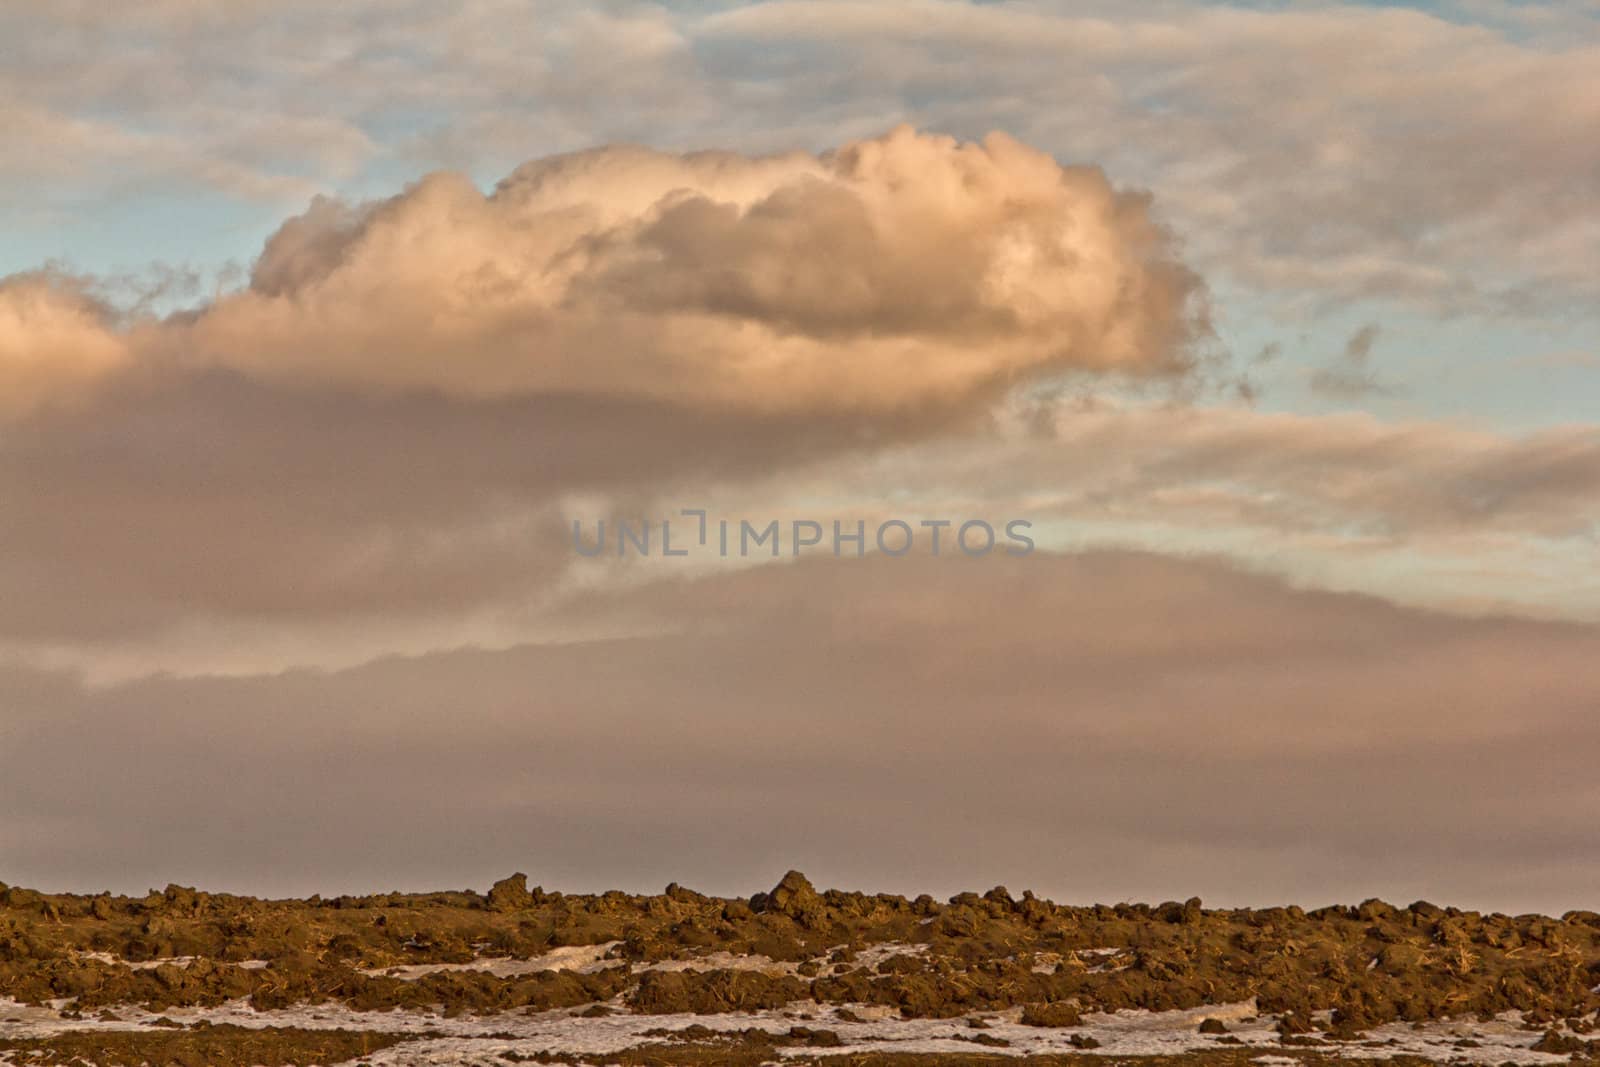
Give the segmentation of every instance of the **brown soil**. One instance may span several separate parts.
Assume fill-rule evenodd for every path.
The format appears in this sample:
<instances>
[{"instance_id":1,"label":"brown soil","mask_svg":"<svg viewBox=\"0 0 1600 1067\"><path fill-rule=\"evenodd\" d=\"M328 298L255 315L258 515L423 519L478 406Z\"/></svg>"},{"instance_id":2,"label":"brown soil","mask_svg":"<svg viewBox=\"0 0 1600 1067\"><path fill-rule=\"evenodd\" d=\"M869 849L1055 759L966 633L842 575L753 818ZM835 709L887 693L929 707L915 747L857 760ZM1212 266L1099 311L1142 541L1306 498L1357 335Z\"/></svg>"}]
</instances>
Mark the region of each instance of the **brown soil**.
<instances>
[{"instance_id":1,"label":"brown soil","mask_svg":"<svg viewBox=\"0 0 1600 1067\"><path fill-rule=\"evenodd\" d=\"M656 1044L603 1055L561 1053L506 1057L511 1062L610 1065L621 1067L756 1067L776 1061L781 1043L741 1036L730 1039L676 1044ZM977 1047L970 1053L796 1053L791 1049L781 1060L796 1067L1122 1067L1129 1059L1074 1054L1017 1056L986 1052ZM1205 1050L1176 1056L1137 1057L1138 1067L1258 1067L1253 1061L1261 1050L1228 1050ZM1277 1053L1297 1060L1301 1067L1349 1067L1349 1063L1312 1052ZM1388 1067L1439 1067L1427 1061L1411 1057L1397 1057L1382 1062Z\"/></svg>"},{"instance_id":2,"label":"brown soil","mask_svg":"<svg viewBox=\"0 0 1600 1067\"><path fill-rule=\"evenodd\" d=\"M1068 906L999 889L948 900L817 890L793 872L768 894L725 900L671 885L662 895L564 895L508 879L488 891L266 901L173 887L142 897L51 895L0 886L0 994L32 1004L65 997L81 1012L129 1002L156 1011L246 998L261 1009L334 1001L362 1011L442 1005L449 1013L544 1009L599 1003L621 994L633 1011L708 1013L774 1007L796 1000L889 1005L908 1017L944 1017L1023 1006L1039 1025L1070 1026L1080 1012L1126 1008L1163 1010L1257 999L1260 1010L1311 1025L1311 1013L1332 1008L1340 1035L1379 1023L1524 1011L1538 1027L1595 1013L1600 997L1600 914L1576 911L1559 918L1486 914L1418 903L1402 908L1372 900L1355 907L1213 910L1189 903ZM512 977L450 971L411 981L359 972L401 964L463 962L486 956L537 957L557 947L620 941L615 960L597 973L549 972ZM806 964L798 977L714 969L633 974L635 964L707 955L718 950ZM863 967L855 953L884 941L926 945L926 953ZM193 965L132 970L130 962L196 956ZM108 953L116 963L85 958L85 953ZM268 960L265 969L240 967L247 960ZM1120 948L1114 957L1084 950Z\"/></svg>"},{"instance_id":3,"label":"brown soil","mask_svg":"<svg viewBox=\"0 0 1600 1067\"><path fill-rule=\"evenodd\" d=\"M232 1066L279 1067L342 1063L412 1039L404 1034L276 1028L252 1029L235 1026L202 1024L187 1030L132 1031L80 1031L43 1039L0 1040L0 1053L7 1053L17 1065L95 1064L101 1067L140 1067L147 1064L175 1067L228 1067Z\"/></svg>"}]
</instances>

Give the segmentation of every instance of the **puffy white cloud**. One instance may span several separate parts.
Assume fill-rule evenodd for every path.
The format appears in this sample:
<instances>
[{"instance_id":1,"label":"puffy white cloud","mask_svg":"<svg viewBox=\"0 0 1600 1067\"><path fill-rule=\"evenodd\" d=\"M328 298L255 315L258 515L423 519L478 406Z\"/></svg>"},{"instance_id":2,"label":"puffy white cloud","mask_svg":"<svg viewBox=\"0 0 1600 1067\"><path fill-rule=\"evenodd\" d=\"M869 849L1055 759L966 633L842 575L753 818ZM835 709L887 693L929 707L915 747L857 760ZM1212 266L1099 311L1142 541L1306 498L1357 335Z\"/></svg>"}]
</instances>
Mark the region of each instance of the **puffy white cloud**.
<instances>
[{"instance_id":1,"label":"puffy white cloud","mask_svg":"<svg viewBox=\"0 0 1600 1067\"><path fill-rule=\"evenodd\" d=\"M776 411L889 411L954 406L1041 373L1070 369L1170 375L1186 370L1207 327L1200 280L1177 260L1169 236L1150 220L1146 197L1117 191L1093 168L1067 166L1000 133L976 145L902 129L828 153L749 158L729 153L674 155L625 146L543 159L522 166L486 197L462 177L436 173L393 199L356 209L321 200L269 240L246 291L217 300L176 337L199 363L216 362L268 379L438 390L467 397L568 391L665 399L684 404Z\"/></svg>"},{"instance_id":2,"label":"puffy white cloud","mask_svg":"<svg viewBox=\"0 0 1600 1067\"><path fill-rule=\"evenodd\" d=\"M1063 371L1119 372L1138 377L1182 375L1209 332L1204 287L1150 216L1147 196L1117 190L1093 167L1069 167L1000 133L973 144L903 128L820 155L669 154L636 147L609 148L530 161L485 196L462 175L436 172L389 200L356 206L320 197L268 239L246 288L127 336L69 301L72 282L12 281L4 323L11 364L45 368L58 360L61 385L91 378L134 353L142 364L230 368L265 381L382 390L426 389L461 397L578 393L747 411L884 414L963 409L1031 377Z\"/></svg>"}]
</instances>

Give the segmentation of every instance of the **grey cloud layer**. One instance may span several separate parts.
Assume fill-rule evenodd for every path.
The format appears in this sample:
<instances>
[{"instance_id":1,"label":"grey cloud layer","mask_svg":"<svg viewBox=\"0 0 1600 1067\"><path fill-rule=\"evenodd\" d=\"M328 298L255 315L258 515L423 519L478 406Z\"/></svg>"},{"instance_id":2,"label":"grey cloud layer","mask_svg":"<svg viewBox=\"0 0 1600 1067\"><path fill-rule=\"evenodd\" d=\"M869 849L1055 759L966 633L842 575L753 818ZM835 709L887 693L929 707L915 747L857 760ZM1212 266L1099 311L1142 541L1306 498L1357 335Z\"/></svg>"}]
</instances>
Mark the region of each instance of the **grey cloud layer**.
<instances>
[{"instance_id":1,"label":"grey cloud layer","mask_svg":"<svg viewBox=\"0 0 1600 1067\"><path fill-rule=\"evenodd\" d=\"M658 491L687 479L737 481L846 448L931 428L920 423L716 414L624 399L567 395L466 400L429 393L375 395L349 390L312 391L260 384L230 371L125 379L90 406L34 416L7 428L0 456L4 551L0 556L0 634L14 642L104 641L199 622L253 620L288 625L339 620L399 621L458 618L479 608L536 599L569 562L557 506L564 494L583 490L625 496L648 485Z\"/></svg>"},{"instance_id":2,"label":"grey cloud layer","mask_svg":"<svg viewBox=\"0 0 1600 1067\"><path fill-rule=\"evenodd\" d=\"M659 587L589 606L674 621L667 636L381 661L347 672L230 679L159 679L86 691L60 675L6 671L0 683L10 713L0 726L0 836L10 881L134 890L170 879L272 892L479 884L515 868L565 888L693 882L704 889L747 892L771 882L774 868L797 863L826 884L938 892L1003 883L1081 900L1202 895L1215 903L1431 898L1512 910L1585 906L1600 888L1592 776L1600 630L1437 615L1361 598L1300 591L1214 563L1106 553L1016 560L814 561Z\"/></svg>"},{"instance_id":3,"label":"grey cloud layer","mask_svg":"<svg viewBox=\"0 0 1600 1067\"><path fill-rule=\"evenodd\" d=\"M146 669L207 670L218 645L256 650L262 664L291 665L302 652L278 651L250 627L290 635L358 626L365 636L345 651L325 640L317 662L348 662L375 649L440 647L471 639L468 621L488 615L512 621L562 590L575 562L567 522L610 515L655 517L682 506L708 506L730 515L1032 518L1042 528L1067 523L1068 537L1165 547L1205 544L1402 599L1459 604L1510 603L1535 613L1594 618L1600 589L1589 566L1600 523L1600 438L1591 426L1513 437L1437 423L1386 424L1364 416L1302 417L1223 408L1054 406L997 427L973 420L705 412L657 402L565 395L476 399L264 384L229 370L124 379L90 405L12 422L0 450L0 638L10 649L61 652L80 665L114 654Z\"/></svg>"}]
</instances>

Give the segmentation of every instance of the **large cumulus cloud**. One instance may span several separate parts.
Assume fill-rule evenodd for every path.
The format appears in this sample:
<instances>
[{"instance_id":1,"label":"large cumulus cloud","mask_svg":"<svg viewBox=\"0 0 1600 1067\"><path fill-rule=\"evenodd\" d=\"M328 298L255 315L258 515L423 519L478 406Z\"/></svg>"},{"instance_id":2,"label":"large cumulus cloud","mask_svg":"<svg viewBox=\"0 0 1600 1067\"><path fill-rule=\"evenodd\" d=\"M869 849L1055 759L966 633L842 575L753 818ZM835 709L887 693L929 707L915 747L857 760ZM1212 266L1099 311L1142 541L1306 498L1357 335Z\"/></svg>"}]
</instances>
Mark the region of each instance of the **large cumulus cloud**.
<instances>
[{"instance_id":1,"label":"large cumulus cloud","mask_svg":"<svg viewBox=\"0 0 1600 1067\"><path fill-rule=\"evenodd\" d=\"M1151 217L1146 197L1117 191L1095 168L1066 166L999 133L969 144L904 128L824 154L749 158L723 152L674 155L624 146L524 164L486 197L459 175L435 174L391 200L355 208L321 200L270 239L246 289L205 309L178 338L200 362L218 361L273 379L435 389L468 397L555 391L595 392L764 411L887 411L954 405L1041 372L1074 369L1168 375L1185 369L1206 328L1201 286Z\"/></svg>"},{"instance_id":2,"label":"large cumulus cloud","mask_svg":"<svg viewBox=\"0 0 1600 1067\"><path fill-rule=\"evenodd\" d=\"M75 397L117 369L228 368L266 382L398 391L422 389L465 398L581 393L767 413L897 413L959 409L1031 376L1073 370L1176 377L1192 367L1209 332L1204 287L1151 214L1148 196L1115 189L1096 167L1068 166L999 132L969 144L903 128L826 153L749 157L722 151L675 155L626 145L538 159L520 167L486 196L461 174L435 172L390 199L354 205L320 197L269 237L245 287L163 321L114 314L88 301L88 281L57 275L17 275L0 285L0 375L11 397L1 414Z\"/></svg>"}]
</instances>

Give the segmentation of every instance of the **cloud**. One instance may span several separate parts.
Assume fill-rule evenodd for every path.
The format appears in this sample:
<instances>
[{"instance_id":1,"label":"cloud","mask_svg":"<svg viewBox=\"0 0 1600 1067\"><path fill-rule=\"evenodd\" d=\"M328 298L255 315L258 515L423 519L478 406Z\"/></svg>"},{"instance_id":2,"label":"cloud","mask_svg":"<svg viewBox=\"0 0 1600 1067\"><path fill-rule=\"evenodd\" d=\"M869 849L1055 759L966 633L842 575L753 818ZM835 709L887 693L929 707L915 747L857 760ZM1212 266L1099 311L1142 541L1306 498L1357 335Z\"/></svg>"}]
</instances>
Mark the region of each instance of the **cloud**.
<instances>
[{"instance_id":1,"label":"cloud","mask_svg":"<svg viewBox=\"0 0 1600 1067\"><path fill-rule=\"evenodd\" d=\"M19 416L70 395L125 365L131 356L128 341L115 329L112 312L74 279L47 270L0 278L0 415Z\"/></svg>"},{"instance_id":2,"label":"cloud","mask_svg":"<svg viewBox=\"0 0 1600 1067\"><path fill-rule=\"evenodd\" d=\"M818 156L747 157L729 153L669 154L636 147L607 148L527 162L486 197L461 174L435 173L386 201L351 206L321 197L270 236L245 288L143 330L137 338L85 336L77 372L58 376L63 390L122 363L101 351L135 347L141 364L230 368L266 382L394 391L429 390L470 398L566 393L663 401L703 409L881 415L971 409L1019 382L1063 371L1119 372L1134 377L1182 377L1210 332L1201 280L1178 260L1171 236L1151 220L1147 196L1115 190L1096 168L1069 167L1000 133L969 144L904 128ZM8 317L12 361L48 362L68 313L55 301ZM22 300L24 280L11 284L14 305Z\"/></svg>"},{"instance_id":3,"label":"cloud","mask_svg":"<svg viewBox=\"0 0 1600 1067\"><path fill-rule=\"evenodd\" d=\"M74 664L100 677L349 664L386 653L473 644L508 645L557 628L564 599L662 573L613 560L579 567L569 544L571 519L659 517L691 505L733 517L969 517L1034 519L1045 543L1113 543L1183 551L1201 547L1343 588L1471 610L1493 603L1540 615L1593 618L1600 593L1589 567L1600 520L1600 435L1582 425L1517 436L1435 422L1388 423L1363 415L1297 416L1234 408L1046 403L1015 395L989 420L707 410L654 400L563 394L474 397L263 382L234 371L167 369L116 378L85 404L41 410L8 426L0 456L0 511L8 516L0 572L0 648L42 662Z\"/></svg>"},{"instance_id":4,"label":"cloud","mask_svg":"<svg viewBox=\"0 0 1600 1067\"><path fill-rule=\"evenodd\" d=\"M1193 254L1211 279L1314 309L1366 299L1453 314L1516 314L1588 307L1597 295L1590 261L1600 223L1588 190L1600 150L1577 133L1600 121L1590 70L1600 61L1600 22L1574 17L1560 32L1536 34L1512 24L1527 5L1490 3L1457 20L1417 10L1327 3L1268 8L1180 2L1153 11L1103 3L1060 10L1010 3L980 5L937 0L888 6L845 0L777 0L719 11L702 25L711 75L739 85L782 85L783 94L748 94L779 121L819 112L835 122L864 113L912 117L923 124L956 131L997 122L1067 158L1090 158L1155 190L1165 211L1193 241Z\"/></svg>"},{"instance_id":5,"label":"cloud","mask_svg":"<svg viewBox=\"0 0 1600 1067\"><path fill-rule=\"evenodd\" d=\"M625 146L528 162L485 197L459 175L433 174L396 198L357 209L322 200L269 239L246 291L224 297L198 314L181 339L199 362L220 362L266 379L437 390L466 397L566 391L660 399L688 405L767 411L891 411L960 405L1032 376L1070 369L1171 376L1186 370L1207 330L1200 280L1176 259L1169 236L1151 221L1145 197L1118 192L1093 168L1070 168L999 133L970 144L902 129L825 154L751 158L725 153L674 155Z\"/></svg>"},{"instance_id":6,"label":"cloud","mask_svg":"<svg viewBox=\"0 0 1600 1067\"><path fill-rule=\"evenodd\" d=\"M244 287L161 321L107 304L92 281L56 273L16 276L0 286L0 372L10 382L0 463L0 507L11 517L0 569L0 650L116 674L355 662L387 651L517 642L546 622L546 604L575 580L563 530L581 499L588 518L705 503L846 516L892 505L918 514L986 513L1056 522L1056 537L1221 551L1407 599L1592 617L1594 588L1574 561L1595 538L1600 458L1590 426L1517 437L1434 423L1387 424L1360 417L1309 418L1199 407L1030 406L1068 374L1090 382L1193 382L1205 349L1204 291L1141 194L1117 191L1096 168L1070 167L1003 135L966 143L904 129L818 154L671 153L627 145L531 160L486 195L461 175L433 174L391 199L355 205L321 198L271 234ZM1377 326L1353 336L1338 369L1366 373Z\"/></svg>"},{"instance_id":7,"label":"cloud","mask_svg":"<svg viewBox=\"0 0 1600 1067\"><path fill-rule=\"evenodd\" d=\"M1001 881L1076 896L1417 897L1560 909L1593 895L1594 628L1427 611L1301 589L1215 562L1104 552L1017 561L828 561L645 584L668 571L572 568L564 520L706 502L738 512L1033 516L1058 542L1207 547L1307 580L1416 601L1594 617L1600 447L1593 425L1513 435L1448 424L1191 407L1048 403L1059 381L1192 383L1208 343L1204 273L1261 309L1375 300L1472 314L1592 307L1595 197L1593 20L1526 18L1492 2L1446 18L1326 4L1260 11L1178 3L1161 7L788 3L706 9L474 6L420 13L367 3L199 6L174 0L108 16L74 4L0 15L0 33L31 43L0 75L0 123L25 148L0 163L16 204L116 214L205 191L270 200L343 186L272 231L244 287L157 322L146 299L120 308L94 280L46 270L0 280L0 659L89 670L0 669L0 804L9 878L68 884L185 880L261 891L486 881L538 855L549 883L656 885L673 878L744 892L798 862L821 880L922 891ZM1372 393L1376 324L1356 333L1321 384L1355 400ZM487 193L477 183L528 144L549 146ZM387 198L403 168L452 165ZM396 819L396 781L420 794Z\"/></svg>"},{"instance_id":8,"label":"cloud","mask_svg":"<svg viewBox=\"0 0 1600 1067\"><path fill-rule=\"evenodd\" d=\"M770 418L689 411L652 402L572 395L469 400L432 393L380 395L348 390L313 391L264 384L228 371L167 371L126 377L100 390L91 404L39 413L8 428L0 455L0 507L6 515L6 551L0 555L0 641L102 644L201 624L202 630L247 622L291 628L355 622L376 633L432 621L446 634L476 612L537 602L569 562L558 505L566 494L584 491L626 496L648 486L660 491L683 481L735 481L910 432L889 419L872 425L832 418Z\"/></svg>"},{"instance_id":9,"label":"cloud","mask_svg":"<svg viewBox=\"0 0 1600 1067\"><path fill-rule=\"evenodd\" d=\"M1381 331L1377 324L1371 322L1355 331L1346 343L1341 358L1312 372L1309 384L1312 392L1338 401L1354 401L1391 392L1391 388L1380 382L1371 366L1371 353Z\"/></svg>"},{"instance_id":10,"label":"cloud","mask_svg":"<svg viewBox=\"0 0 1600 1067\"><path fill-rule=\"evenodd\" d=\"M244 626L316 632L318 627L437 634L476 616L526 610L564 576L561 502L576 493L605 493L613 502L686 485L734 483L846 454L978 427L995 400L1032 379L1060 373L1185 380L1207 333L1203 286L1180 261L1142 194L1116 191L1095 168L1068 167L999 133L974 144L902 129L819 155L675 154L624 146L532 160L486 196L461 175L433 174L391 199L357 206L320 198L269 237L245 287L157 321L143 296L123 312L94 295L116 286L59 273L19 275L0 283L0 374L8 385L0 503L11 517L0 577L0 645L81 663L85 649L189 633L251 649L281 647Z\"/></svg>"},{"instance_id":11,"label":"cloud","mask_svg":"<svg viewBox=\"0 0 1600 1067\"><path fill-rule=\"evenodd\" d=\"M1561 427L1516 437L1443 422L1387 422L1365 415L1303 416L1220 409L1148 410L1057 413L1053 439L1019 448L1024 455L1037 448L1031 460L1019 459L1013 476L1019 485L1061 485L1122 514L1154 517L1166 502L1182 509L1172 492L1209 487L1244 509L1253 501L1257 519L1281 528L1424 541L1429 534L1492 533L1592 541L1600 514L1600 433L1591 425Z\"/></svg>"},{"instance_id":12,"label":"cloud","mask_svg":"<svg viewBox=\"0 0 1600 1067\"><path fill-rule=\"evenodd\" d=\"M797 864L824 884L942 894L999 882L1078 901L1204 897L1213 904L1354 901L1373 895L1519 910L1582 907L1597 883L1594 777L1597 629L1433 614L1366 598L1305 591L1217 563L1120 552L1057 557L819 560L655 586L588 603L590 610L653 617L667 628L653 636L384 660L354 670L223 679L153 679L87 691L59 673L1 672L0 806L8 813L7 880L51 887L141 889L170 880L270 893L477 884L533 863L540 881L565 888L652 887L677 879L711 891L748 892Z\"/></svg>"},{"instance_id":13,"label":"cloud","mask_svg":"<svg viewBox=\"0 0 1600 1067\"><path fill-rule=\"evenodd\" d=\"M1464 611L1513 610L1541 617L1597 618L1600 586L1591 563L1600 531L1600 436L1591 425L1571 425L1515 436L1443 421L1389 421L1355 413L1308 416L1231 407L1109 403L1027 395L1014 398L990 429L885 445L869 455L823 457L805 468L696 495L722 514L812 515L822 500L851 518L967 516L1030 518L1044 544L1140 546L1155 551L1208 551L1329 587L1365 591L1403 602ZM682 503L669 489L645 515Z\"/></svg>"},{"instance_id":14,"label":"cloud","mask_svg":"<svg viewBox=\"0 0 1600 1067\"><path fill-rule=\"evenodd\" d=\"M1600 223L1591 189L1599 150L1586 134L1600 119L1591 72L1600 61L1600 21L1580 6L1487 1L1416 10L1334 3L1235 6L1176 2L1152 9L1102 3L1061 6L927 1L891 5L825 0L676 7L644 3L608 10L556 0L422 10L355 0L346 4L154 5L87 18L79 4L0 12L0 35L31 43L0 75L15 134L51 150L12 153L4 162L18 203L32 207L43 188L71 213L118 196L135 206L153 190L228 190L240 197L383 188L410 167L499 174L526 144L561 150L632 140L667 148L714 144L753 153L802 145L819 150L905 121L967 137L1000 127L1064 160L1096 160L1118 179L1151 188L1207 276L1291 304L1402 303L1440 312L1519 314L1590 308L1599 294L1591 264Z\"/></svg>"}]
</instances>

